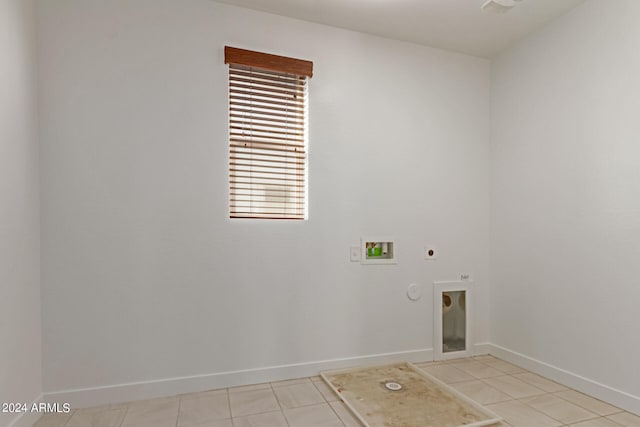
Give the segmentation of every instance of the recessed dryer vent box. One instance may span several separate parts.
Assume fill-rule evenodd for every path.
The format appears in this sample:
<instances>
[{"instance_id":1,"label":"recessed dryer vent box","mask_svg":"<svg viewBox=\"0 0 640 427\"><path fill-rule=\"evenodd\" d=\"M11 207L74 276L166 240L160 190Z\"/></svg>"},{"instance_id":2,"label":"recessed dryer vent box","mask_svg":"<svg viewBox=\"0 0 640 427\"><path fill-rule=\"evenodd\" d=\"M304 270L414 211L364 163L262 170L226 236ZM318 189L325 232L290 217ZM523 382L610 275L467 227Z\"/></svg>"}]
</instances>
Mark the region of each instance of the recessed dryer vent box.
<instances>
[{"instance_id":1,"label":"recessed dryer vent box","mask_svg":"<svg viewBox=\"0 0 640 427\"><path fill-rule=\"evenodd\" d=\"M397 264L397 247L394 239L389 237L373 236L361 237L361 264Z\"/></svg>"}]
</instances>

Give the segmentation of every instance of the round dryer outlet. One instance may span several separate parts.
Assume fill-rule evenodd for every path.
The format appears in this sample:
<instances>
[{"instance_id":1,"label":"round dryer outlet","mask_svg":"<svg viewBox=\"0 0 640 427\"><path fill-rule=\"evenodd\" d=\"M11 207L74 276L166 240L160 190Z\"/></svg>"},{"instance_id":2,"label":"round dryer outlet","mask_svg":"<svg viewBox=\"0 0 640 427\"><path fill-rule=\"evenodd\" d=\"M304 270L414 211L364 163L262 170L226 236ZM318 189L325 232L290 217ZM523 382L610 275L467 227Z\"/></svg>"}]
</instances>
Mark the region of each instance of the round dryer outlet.
<instances>
[{"instance_id":1,"label":"round dryer outlet","mask_svg":"<svg viewBox=\"0 0 640 427\"><path fill-rule=\"evenodd\" d=\"M422 290L420 286L417 284L413 283L408 286L407 293L408 298L413 301L416 301L420 299L422 295Z\"/></svg>"}]
</instances>

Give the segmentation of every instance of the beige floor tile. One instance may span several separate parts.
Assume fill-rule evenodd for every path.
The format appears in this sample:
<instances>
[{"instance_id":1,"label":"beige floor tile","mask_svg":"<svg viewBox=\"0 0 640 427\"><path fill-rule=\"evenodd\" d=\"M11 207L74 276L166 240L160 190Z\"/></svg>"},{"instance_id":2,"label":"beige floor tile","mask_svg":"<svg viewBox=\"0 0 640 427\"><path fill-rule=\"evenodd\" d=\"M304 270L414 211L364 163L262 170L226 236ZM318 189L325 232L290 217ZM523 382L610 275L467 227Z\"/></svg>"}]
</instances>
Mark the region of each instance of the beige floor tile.
<instances>
[{"instance_id":1,"label":"beige floor tile","mask_svg":"<svg viewBox=\"0 0 640 427\"><path fill-rule=\"evenodd\" d=\"M507 374L511 375L520 373L524 373L529 372L524 369L512 364L499 359L493 360L486 360L482 362L486 364Z\"/></svg>"},{"instance_id":2,"label":"beige floor tile","mask_svg":"<svg viewBox=\"0 0 640 427\"><path fill-rule=\"evenodd\" d=\"M459 391L478 403L485 405L510 400L512 400L512 397L485 383L479 380L473 380L475 381L470 381L451 384L451 387Z\"/></svg>"},{"instance_id":3,"label":"beige floor tile","mask_svg":"<svg viewBox=\"0 0 640 427\"><path fill-rule=\"evenodd\" d=\"M295 379L276 382L271 383L272 387L276 388L277 387L281 387L299 384L311 382L310 378L301 378L299 379Z\"/></svg>"},{"instance_id":4,"label":"beige floor tile","mask_svg":"<svg viewBox=\"0 0 640 427\"><path fill-rule=\"evenodd\" d=\"M599 418L569 425L572 427L620 427L620 424L616 423L605 418Z\"/></svg>"},{"instance_id":5,"label":"beige floor tile","mask_svg":"<svg viewBox=\"0 0 640 427\"><path fill-rule=\"evenodd\" d=\"M505 374L503 372L483 363L476 361L465 361L465 362L456 364L455 367L471 375L476 378L480 379L494 377L498 376L502 376Z\"/></svg>"},{"instance_id":6,"label":"beige floor tile","mask_svg":"<svg viewBox=\"0 0 640 427\"><path fill-rule=\"evenodd\" d=\"M325 403L325 399L312 382L306 382L308 383L303 383L274 388L274 391L283 409L288 409L317 404Z\"/></svg>"},{"instance_id":7,"label":"beige floor tile","mask_svg":"<svg viewBox=\"0 0 640 427\"><path fill-rule=\"evenodd\" d=\"M210 421L208 422L195 424L184 426L187 427L233 427L232 421L231 419L227 419L225 420Z\"/></svg>"},{"instance_id":8,"label":"beige floor tile","mask_svg":"<svg viewBox=\"0 0 640 427\"><path fill-rule=\"evenodd\" d=\"M603 416L611 415L622 411L620 409L596 399L573 390L567 390L554 393L554 395L560 397L599 415Z\"/></svg>"},{"instance_id":9,"label":"beige floor tile","mask_svg":"<svg viewBox=\"0 0 640 427\"><path fill-rule=\"evenodd\" d=\"M272 384L268 383L262 383L260 384L250 385L234 387L228 389L228 392L231 393L247 391L261 390L266 389L270 389Z\"/></svg>"},{"instance_id":10,"label":"beige floor tile","mask_svg":"<svg viewBox=\"0 0 640 427\"><path fill-rule=\"evenodd\" d=\"M208 395L191 398L182 398L180 404L177 427L188 425L220 420L231 418L229 406L229 399L226 393L215 395Z\"/></svg>"},{"instance_id":11,"label":"beige floor tile","mask_svg":"<svg viewBox=\"0 0 640 427\"><path fill-rule=\"evenodd\" d=\"M330 405L334 411L345 425L347 427L362 427L363 425L353 414L349 408L341 401L330 402Z\"/></svg>"},{"instance_id":12,"label":"beige floor tile","mask_svg":"<svg viewBox=\"0 0 640 427\"><path fill-rule=\"evenodd\" d=\"M114 404L99 406L92 407L80 409L77 409L77 411L89 412L94 411L101 411L117 409L127 409L129 405L129 403L117 403L119 404Z\"/></svg>"},{"instance_id":13,"label":"beige floor tile","mask_svg":"<svg viewBox=\"0 0 640 427\"><path fill-rule=\"evenodd\" d=\"M446 363L442 361L433 361L429 362L426 362L414 363L414 365L422 369L426 367L432 366L445 365Z\"/></svg>"},{"instance_id":14,"label":"beige floor tile","mask_svg":"<svg viewBox=\"0 0 640 427\"><path fill-rule=\"evenodd\" d=\"M288 427L288 424L282 412L278 411L279 412L274 412L254 415L236 418L233 419L233 427Z\"/></svg>"},{"instance_id":15,"label":"beige floor tile","mask_svg":"<svg viewBox=\"0 0 640 427\"><path fill-rule=\"evenodd\" d=\"M338 397L334 391L321 379L320 381L313 381L314 386L315 386L325 399L327 402L331 402L339 400Z\"/></svg>"},{"instance_id":16,"label":"beige floor tile","mask_svg":"<svg viewBox=\"0 0 640 427\"><path fill-rule=\"evenodd\" d=\"M622 412L620 413L611 415L606 418L613 421L626 427L640 427L640 417L630 413L626 412Z\"/></svg>"},{"instance_id":17,"label":"beige floor tile","mask_svg":"<svg viewBox=\"0 0 640 427\"><path fill-rule=\"evenodd\" d=\"M72 411L66 414L64 413L55 413L45 414L35 423L33 427L63 427L69 420L73 416L75 411Z\"/></svg>"},{"instance_id":18,"label":"beige floor tile","mask_svg":"<svg viewBox=\"0 0 640 427\"><path fill-rule=\"evenodd\" d=\"M546 392L551 392L549 393L565 390L567 390L567 387L530 372L525 373L517 374L512 375L515 377Z\"/></svg>"},{"instance_id":19,"label":"beige floor tile","mask_svg":"<svg viewBox=\"0 0 640 427\"><path fill-rule=\"evenodd\" d=\"M575 423L599 417L597 415L581 407L551 394L544 395L523 399L520 401L539 411L565 424Z\"/></svg>"},{"instance_id":20,"label":"beige floor tile","mask_svg":"<svg viewBox=\"0 0 640 427\"><path fill-rule=\"evenodd\" d=\"M473 361L475 361L471 358L456 358L452 359L448 359L441 362L443 362L446 364L452 364L454 365L463 363L467 363Z\"/></svg>"},{"instance_id":21,"label":"beige floor tile","mask_svg":"<svg viewBox=\"0 0 640 427\"><path fill-rule=\"evenodd\" d=\"M211 390L186 394L179 395L178 397L183 398L193 398L197 397L214 396L226 395L228 393L227 389L218 389L214 390Z\"/></svg>"},{"instance_id":22,"label":"beige floor tile","mask_svg":"<svg viewBox=\"0 0 640 427\"><path fill-rule=\"evenodd\" d=\"M232 417L238 417L252 415L262 413L277 411L281 409L277 401L274 393L272 389L260 389L234 393L229 394Z\"/></svg>"},{"instance_id":23,"label":"beige floor tile","mask_svg":"<svg viewBox=\"0 0 640 427\"><path fill-rule=\"evenodd\" d=\"M343 424L332 409L326 402L325 404L309 406L283 410L290 427L343 427Z\"/></svg>"},{"instance_id":24,"label":"beige floor tile","mask_svg":"<svg viewBox=\"0 0 640 427\"><path fill-rule=\"evenodd\" d=\"M483 379L484 382L515 399L520 399L537 395L544 394L544 392L537 388L511 376L503 376L501 377L496 377Z\"/></svg>"},{"instance_id":25,"label":"beige floor tile","mask_svg":"<svg viewBox=\"0 0 640 427\"><path fill-rule=\"evenodd\" d=\"M444 382L449 384L458 382L469 381L475 380L476 378L450 364L444 364L438 365L427 366L421 369L440 380Z\"/></svg>"},{"instance_id":26,"label":"beige floor tile","mask_svg":"<svg viewBox=\"0 0 640 427\"><path fill-rule=\"evenodd\" d=\"M172 398L165 398L134 402L130 404L121 427L175 427L177 420L180 400L177 396Z\"/></svg>"},{"instance_id":27,"label":"beige floor tile","mask_svg":"<svg viewBox=\"0 0 640 427\"><path fill-rule=\"evenodd\" d=\"M474 356L472 359L483 362L488 361L495 361L500 360L495 357L490 355L480 355L478 356Z\"/></svg>"},{"instance_id":28,"label":"beige floor tile","mask_svg":"<svg viewBox=\"0 0 640 427\"><path fill-rule=\"evenodd\" d=\"M109 409L85 409L77 410L64 427L119 427L123 420L127 409L125 405L119 408Z\"/></svg>"},{"instance_id":29,"label":"beige floor tile","mask_svg":"<svg viewBox=\"0 0 640 427\"><path fill-rule=\"evenodd\" d=\"M556 427L562 425L557 421L521 402L512 400L510 401L487 405L488 408L504 418L507 423L515 427Z\"/></svg>"}]
</instances>

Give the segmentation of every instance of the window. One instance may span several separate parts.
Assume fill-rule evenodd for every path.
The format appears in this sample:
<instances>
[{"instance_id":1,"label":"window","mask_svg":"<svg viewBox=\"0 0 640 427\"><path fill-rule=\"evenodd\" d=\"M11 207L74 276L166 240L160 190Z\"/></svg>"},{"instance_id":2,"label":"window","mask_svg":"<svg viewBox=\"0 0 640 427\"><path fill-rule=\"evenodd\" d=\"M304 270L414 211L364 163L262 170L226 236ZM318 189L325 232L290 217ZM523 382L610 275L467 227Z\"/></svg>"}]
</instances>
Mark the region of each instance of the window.
<instances>
[{"instance_id":1,"label":"window","mask_svg":"<svg viewBox=\"0 0 640 427\"><path fill-rule=\"evenodd\" d=\"M225 50L225 63L229 64L229 128L230 218L306 219L307 203L307 107L306 86L307 78L312 76L313 62L228 47Z\"/></svg>"}]
</instances>

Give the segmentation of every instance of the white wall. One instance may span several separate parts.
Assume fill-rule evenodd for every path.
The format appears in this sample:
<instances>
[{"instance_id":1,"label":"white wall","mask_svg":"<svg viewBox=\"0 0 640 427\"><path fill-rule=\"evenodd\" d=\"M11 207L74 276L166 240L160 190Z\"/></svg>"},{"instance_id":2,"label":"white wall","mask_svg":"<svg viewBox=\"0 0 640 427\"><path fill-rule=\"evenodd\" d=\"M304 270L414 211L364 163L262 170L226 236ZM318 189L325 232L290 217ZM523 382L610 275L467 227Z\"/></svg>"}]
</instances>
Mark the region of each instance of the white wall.
<instances>
[{"instance_id":1,"label":"white wall","mask_svg":"<svg viewBox=\"0 0 640 427\"><path fill-rule=\"evenodd\" d=\"M640 272L640 122L637 115L640 110L640 49L640 3L635 0L602 1L591 0L500 57L492 66L492 179L491 342L508 350L572 373L577 384L580 376L588 379L582 385L602 397L613 396L629 408L640 411L640 380L636 367L640 354L638 335L640 290L638 279Z\"/></svg>"},{"instance_id":2,"label":"white wall","mask_svg":"<svg viewBox=\"0 0 640 427\"><path fill-rule=\"evenodd\" d=\"M39 2L39 28L41 32L42 104L44 382L48 392L94 387L415 350L426 356L433 345L431 282L472 274L477 287L475 342L488 341L487 299L489 208L489 62L479 59L222 5L207 0L143 0L135 1L59 0ZM310 217L306 222L228 220L227 200L227 68L223 63L224 44L313 60L316 72L310 84ZM348 250L364 234L395 235L401 262L395 266L364 266L349 262ZM425 296L412 304L404 294L411 281L424 285ZM438 262L423 261L424 244L436 244L441 252Z\"/></svg>"},{"instance_id":3,"label":"white wall","mask_svg":"<svg viewBox=\"0 0 640 427\"><path fill-rule=\"evenodd\" d=\"M41 336L39 204L39 190L35 48L35 15L33 2L22 0L1 0L0 5L0 402L25 402L29 404L38 399L42 391L41 362ZM0 426L6 426L18 418L13 414L0 412Z\"/></svg>"}]
</instances>

